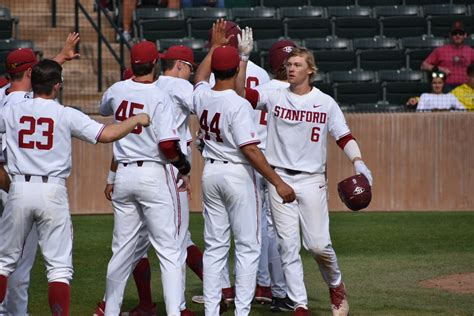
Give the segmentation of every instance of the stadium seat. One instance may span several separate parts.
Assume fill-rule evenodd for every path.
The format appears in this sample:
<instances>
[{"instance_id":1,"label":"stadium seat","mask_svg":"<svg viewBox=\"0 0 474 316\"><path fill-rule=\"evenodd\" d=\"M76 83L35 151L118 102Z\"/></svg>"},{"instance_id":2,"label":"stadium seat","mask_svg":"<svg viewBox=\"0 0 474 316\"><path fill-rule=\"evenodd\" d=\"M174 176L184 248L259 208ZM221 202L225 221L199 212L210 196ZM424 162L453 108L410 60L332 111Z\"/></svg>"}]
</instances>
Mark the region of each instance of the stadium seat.
<instances>
[{"instance_id":1,"label":"stadium seat","mask_svg":"<svg viewBox=\"0 0 474 316\"><path fill-rule=\"evenodd\" d=\"M446 4L447 0L404 0L405 5L421 5L438 4Z\"/></svg>"},{"instance_id":2,"label":"stadium seat","mask_svg":"<svg viewBox=\"0 0 474 316\"><path fill-rule=\"evenodd\" d=\"M13 50L19 48L30 48L34 50L35 50L34 44L32 41L26 40L2 39L4 40L0 40L0 76L6 73L5 64L7 55ZM40 52L36 52L40 54L42 53Z\"/></svg>"},{"instance_id":3,"label":"stadium seat","mask_svg":"<svg viewBox=\"0 0 474 316\"><path fill-rule=\"evenodd\" d=\"M238 7L240 8L235 8L231 9L231 14L234 19L251 18L278 18L277 11L275 8L261 7Z\"/></svg>"},{"instance_id":4,"label":"stadium seat","mask_svg":"<svg viewBox=\"0 0 474 316\"><path fill-rule=\"evenodd\" d=\"M14 37L13 33L14 21L13 19L0 19L0 39L11 39Z\"/></svg>"},{"instance_id":5,"label":"stadium seat","mask_svg":"<svg viewBox=\"0 0 474 316\"><path fill-rule=\"evenodd\" d=\"M324 72L339 71L355 69L357 65L356 62L356 55L354 51L348 50L339 50L335 51L329 50L323 50L319 51L313 51L315 58L316 64L319 69Z\"/></svg>"},{"instance_id":6,"label":"stadium seat","mask_svg":"<svg viewBox=\"0 0 474 316\"><path fill-rule=\"evenodd\" d=\"M208 40L213 23L216 21L216 18L201 18L197 19L188 19L187 22L187 31L190 37L195 38Z\"/></svg>"},{"instance_id":7,"label":"stadium seat","mask_svg":"<svg viewBox=\"0 0 474 316\"><path fill-rule=\"evenodd\" d=\"M401 42L402 48L435 48L443 45L447 43L445 38L428 36L419 36L417 37L405 37L401 39Z\"/></svg>"},{"instance_id":8,"label":"stadium seat","mask_svg":"<svg viewBox=\"0 0 474 316\"><path fill-rule=\"evenodd\" d=\"M156 7L152 8L147 7L145 8L137 8L134 12L134 19L135 21L155 19L171 19L182 18L181 10L177 9L159 8Z\"/></svg>"},{"instance_id":9,"label":"stadium seat","mask_svg":"<svg viewBox=\"0 0 474 316\"><path fill-rule=\"evenodd\" d=\"M402 69L400 70L383 70L379 71L379 81L384 82L424 82L426 73L420 70L414 70Z\"/></svg>"},{"instance_id":10,"label":"stadium seat","mask_svg":"<svg viewBox=\"0 0 474 316\"><path fill-rule=\"evenodd\" d=\"M370 37L380 35L379 24L378 20L374 18L364 17L341 17L339 18L335 18L335 35L338 37L347 38Z\"/></svg>"},{"instance_id":11,"label":"stadium seat","mask_svg":"<svg viewBox=\"0 0 474 316\"><path fill-rule=\"evenodd\" d=\"M324 50L328 49L333 50L335 49L340 50L352 50L352 44L351 40L342 38L330 37L324 38L306 38L303 45L309 49L316 50Z\"/></svg>"},{"instance_id":12,"label":"stadium seat","mask_svg":"<svg viewBox=\"0 0 474 316\"><path fill-rule=\"evenodd\" d=\"M326 7L331 6L350 6L355 5L355 0L310 0L310 5Z\"/></svg>"},{"instance_id":13,"label":"stadium seat","mask_svg":"<svg viewBox=\"0 0 474 316\"><path fill-rule=\"evenodd\" d=\"M0 76L2 76L6 74L6 68L5 66L6 58L9 53L9 51L0 51Z\"/></svg>"},{"instance_id":14,"label":"stadium seat","mask_svg":"<svg viewBox=\"0 0 474 316\"><path fill-rule=\"evenodd\" d=\"M451 3L456 4L474 4L474 0L451 0Z\"/></svg>"},{"instance_id":15,"label":"stadium seat","mask_svg":"<svg viewBox=\"0 0 474 316\"><path fill-rule=\"evenodd\" d=\"M284 19L284 30L285 36L293 38L321 37L326 37L332 35L332 26L330 20L325 18L317 17L300 17L298 18L288 18Z\"/></svg>"},{"instance_id":16,"label":"stadium seat","mask_svg":"<svg viewBox=\"0 0 474 316\"><path fill-rule=\"evenodd\" d=\"M428 56L433 50L432 48L422 48L420 49L406 49L406 63L408 68L411 69L416 70L420 69L422 63Z\"/></svg>"},{"instance_id":17,"label":"stadium seat","mask_svg":"<svg viewBox=\"0 0 474 316\"><path fill-rule=\"evenodd\" d=\"M365 38L361 38L353 39L353 48L356 49L394 49L398 48L398 43L397 39L393 38L384 37L376 36L377 37Z\"/></svg>"},{"instance_id":18,"label":"stadium seat","mask_svg":"<svg viewBox=\"0 0 474 316\"><path fill-rule=\"evenodd\" d=\"M325 73L321 72L318 71L313 77L312 79L314 83L318 84L319 83L324 83L325 81Z\"/></svg>"},{"instance_id":19,"label":"stadium seat","mask_svg":"<svg viewBox=\"0 0 474 316\"><path fill-rule=\"evenodd\" d=\"M308 4L308 1L306 0L290 0L292 1L284 0L263 0L262 3L263 6L268 7L282 7L291 5L292 6L304 6Z\"/></svg>"},{"instance_id":20,"label":"stadium seat","mask_svg":"<svg viewBox=\"0 0 474 316\"><path fill-rule=\"evenodd\" d=\"M157 39L170 38L178 38L187 36L187 32L186 21L183 19L159 19L157 20L149 20L139 21L138 27L139 31L139 36L150 41L156 41Z\"/></svg>"},{"instance_id":21,"label":"stadium seat","mask_svg":"<svg viewBox=\"0 0 474 316\"><path fill-rule=\"evenodd\" d=\"M377 6L373 8L373 10L375 17L379 17L400 16L419 16L420 14L420 7L415 5L394 5L392 6Z\"/></svg>"},{"instance_id":22,"label":"stadium seat","mask_svg":"<svg viewBox=\"0 0 474 316\"><path fill-rule=\"evenodd\" d=\"M350 70L348 71L334 71L329 73L328 81L333 82L338 82L342 83L353 82L376 82L376 76L375 72L371 71L359 70Z\"/></svg>"},{"instance_id":23,"label":"stadium seat","mask_svg":"<svg viewBox=\"0 0 474 316\"><path fill-rule=\"evenodd\" d=\"M261 2L260 0L225 0L225 6L226 8L245 7L250 7L259 6Z\"/></svg>"},{"instance_id":24,"label":"stadium seat","mask_svg":"<svg viewBox=\"0 0 474 316\"><path fill-rule=\"evenodd\" d=\"M369 7L380 6L398 5L402 5L403 4L403 0L357 0L357 4L361 6L371 6Z\"/></svg>"},{"instance_id":25,"label":"stadium seat","mask_svg":"<svg viewBox=\"0 0 474 316\"><path fill-rule=\"evenodd\" d=\"M383 99L383 95L382 88L379 83L367 82L353 82L349 83L338 83L334 84L334 88L335 96L336 101L343 104L355 104L360 103L371 102L375 103Z\"/></svg>"},{"instance_id":26,"label":"stadium seat","mask_svg":"<svg viewBox=\"0 0 474 316\"><path fill-rule=\"evenodd\" d=\"M323 92L324 93L334 97L334 90L332 84L328 83L316 82L312 82L312 85Z\"/></svg>"},{"instance_id":27,"label":"stadium seat","mask_svg":"<svg viewBox=\"0 0 474 316\"><path fill-rule=\"evenodd\" d=\"M431 16L428 21L429 24L430 34L434 36L447 37L449 33L451 25L454 21L462 21L464 25L465 29L468 34L472 34L474 30L474 16L462 16L450 15L448 16Z\"/></svg>"},{"instance_id":28,"label":"stadium seat","mask_svg":"<svg viewBox=\"0 0 474 316\"><path fill-rule=\"evenodd\" d=\"M285 39L283 38L274 38L272 39L265 39L256 41L256 46L259 51L269 51L271 47L273 44L281 39ZM301 46L302 44L300 40L296 39L289 39L292 40L297 46Z\"/></svg>"},{"instance_id":29,"label":"stadium seat","mask_svg":"<svg viewBox=\"0 0 474 316\"><path fill-rule=\"evenodd\" d=\"M383 84L385 91L385 100L392 104L396 104L405 105L409 98L419 96L423 93L430 91L429 84L421 82L387 82Z\"/></svg>"},{"instance_id":30,"label":"stadium seat","mask_svg":"<svg viewBox=\"0 0 474 316\"><path fill-rule=\"evenodd\" d=\"M253 37L255 40L272 38L276 38L284 36L284 32L283 21L278 18L247 18L241 19L239 18L234 21L239 24L241 28L248 26L253 29Z\"/></svg>"},{"instance_id":31,"label":"stadium seat","mask_svg":"<svg viewBox=\"0 0 474 316\"><path fill-rule=\"evenodd\" d=\"M196 64L197 63L201 63L204 58L205 58L208 53L208 51L206 50L195 50L197 51L193 51Z\"/></svg>"},{"instance_id":32,"label":"stadium seat","mask_svg":"<svg viewBox=\"0 0 474 316\"><path fill-rule=\"evenodd\" d=\"M405 54L403 50L399 49L371 49L369 50L365 50L357 51L357 67L366 70L397 69L404 68L406 64Z\"/></svg>"},{"instance_id":33,"label":"stadium seat","mask_svg":"<svg viewBox=\"0 0 474 316\"><path fill-rule=\"evenodd\" d=\"M466 38L464 42L465 44L470 46L474 48L474 37L471 33L471 36Z\"/></svg>"},{"instance_id":34,"label":"stadium seat","mask_svg":"<svg viewBox=\"0 0 474 316\"><path fill-rule=\"evenodd\" d=\"M427 30L427 23L424 17L418 16L393 16L389 17L380 17L381 25L381 34L385 36L390 37L400 38L408 35L413 36L420 36L428 33Z\"/></svg>"},{"instance_id":35,"label":"stadium seat","mask_svg":"<svg viewBox=\"0 0 474 316\"><path fill-rule=\"evenodd\" d=\"M311 17L325 17L325 13L323 8L322 7L312 6L302 6L298 7L281 7L280 10L280 14L281 18L290 18Z\"/></svg>"},{"instance_id":36,"label":"stadium seat","mask_svg":"<svg viewBox=\"0 0 474 316\"><path fill-rule=\"evenodd\" d=\"M189 47L194 50L201 50L206 49L206 41L201 39L187 38L180 38L178 39L163 39L157 40L157 46L160 51L164 51L168 49L170 47L176 45L183 45Z\"/></svg>"},{"instance_id":37,"label":"stadium seat","mask_svg":"<svg viewBox=\"0 0 474 316\"><path fill-rule=\"evenodd\" d=\"M221 18L225 18L229 16L229 14L228 10L224 8L202 7L194 7L190 8L184 8L183 11L184 18L193 18L191 19L198 18L215 18L213 19Z\"/></svg>"},{"instance_id":38,"label":"stadium seat","mask_svg":"<svg viewBox=\"0 0 474 316\"><path fill-rule=\"evenodd\" d=\"M404 111L404 107L400 105L390 104L386 102L381 101L383 102L363 103L358 103L354 105L354 112L363 113L369 113L390 112L402 112Z\"/></svg>"},{"instance_id":39,"label":"stadium seat","mask_svg":"<svg viewBox=\"0 0 474 316\"><path fill-rule=\"evenodd\" d=\"M467 9L465 5L455 4L437 4L435 5L424 5L423 7L423 11L425 16L447 15L464 15L467 13Z\"/></svg>"},{"instance_id":40,"label":"stadium seat","mask_svg":"<svg viewBox=\"0 0 474 316\"><path fill-rule=\"evenodd\" d=\"M332 6L327 8L328 16L329 17L370 17L372 14L371 7L353 5L355 6Z\"/></svg>"}]
</instances>

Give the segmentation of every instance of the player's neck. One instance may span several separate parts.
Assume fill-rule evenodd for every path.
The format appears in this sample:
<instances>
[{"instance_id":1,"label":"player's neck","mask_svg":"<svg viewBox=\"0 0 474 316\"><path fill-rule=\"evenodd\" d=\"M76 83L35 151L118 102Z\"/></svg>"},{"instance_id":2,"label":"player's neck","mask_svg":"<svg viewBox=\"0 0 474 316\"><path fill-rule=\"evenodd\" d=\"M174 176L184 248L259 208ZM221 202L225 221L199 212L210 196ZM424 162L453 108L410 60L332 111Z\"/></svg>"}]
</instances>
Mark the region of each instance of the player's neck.
<instances>
[{"instance_id":1,"label":"player's neck","mask_svg":"<svg viewBox=\"0 0 474 316\"><path fill-rule=\"evenodd\" d=\"M233 77L226 80L216 80L216 82L213 88L212 89L216 91L220 91L232 89L233 90L235 90L235 77Z\"/></svg>"},{"instance_id":2,"label":"player's neck","mask_svg":"<svg viewBox=\"0 0 474 316\"><path fill-rule=\"evenodd\" d=\"M31 82L23 80L19 80L21 81L13 81L12 80L11 85L8 89L8 93L19 91L25 92L29 92L31 89Z\"/></svg>"},{"instance_id":3,"label":"player's neck","mask_svg":"<svg viewBox=\"0 0 474 316\"><path fill-rule=\"evenodd\" d=\"M36 94L35 92L34 97L34 98L38 98L52 100L56 99L56 95L53 91L52 93L48 95L49 94Z\"/></svg>"},{"instance_id":4,"label":"player's neck","mask_svg":"<svg viewBox=\"0 0 474 316\"><path fill-rule=\"evenodd\" d=\"M133 81L141 83L152 83L154 78L153 73L148 74L143 76L138 76L134 78L133 77Z\"/></svg>"},{"instance_id":5,"label":"player's neck","mask_svg":"<svg viewBox=\"0 0 474 316\"><path fill-rule=\"evenodd\" d=\"M292 93L299 95L303 95L308 93L312 90L312 86L310 86L306 81L305 83L299 84L290 84L290 89Z\"/></svg>"}]
</instances>

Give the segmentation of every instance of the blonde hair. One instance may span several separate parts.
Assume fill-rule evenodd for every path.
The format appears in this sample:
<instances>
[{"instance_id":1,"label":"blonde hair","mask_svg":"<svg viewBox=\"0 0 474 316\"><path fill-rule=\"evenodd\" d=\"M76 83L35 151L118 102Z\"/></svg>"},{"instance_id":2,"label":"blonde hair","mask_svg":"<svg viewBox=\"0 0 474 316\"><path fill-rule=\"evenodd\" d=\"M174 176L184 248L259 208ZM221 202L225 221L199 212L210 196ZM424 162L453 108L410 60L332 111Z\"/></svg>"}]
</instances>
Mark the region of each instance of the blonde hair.
<instances>
[{"instance_id":1,"label":"blonde hair","mask_svg":"<svg viewBox=\"0 0 474 316\"><path fill-rule=\"evenodd\" d=\"M312 71L312 73L309 78L311 84L311 81L312 83L314 77L318 70L313 53L311 51L304 47L298 47L296 48L292 48L294 49L290 52L285 60L285 64L291 57L300 56L298 57L303 57L308 65L308 66Z\"/></svg>"}]
</instances>

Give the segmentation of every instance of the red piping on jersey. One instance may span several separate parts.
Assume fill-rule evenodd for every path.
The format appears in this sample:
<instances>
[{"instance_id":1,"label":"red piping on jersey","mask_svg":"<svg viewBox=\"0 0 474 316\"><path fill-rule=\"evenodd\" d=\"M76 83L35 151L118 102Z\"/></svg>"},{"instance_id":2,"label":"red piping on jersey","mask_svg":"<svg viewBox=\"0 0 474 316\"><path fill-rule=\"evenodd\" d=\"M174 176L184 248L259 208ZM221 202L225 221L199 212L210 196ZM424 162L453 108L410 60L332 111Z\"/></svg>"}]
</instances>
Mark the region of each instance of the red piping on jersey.
<instances>
[{"instance_id":1,"label":"red piping on jersey","mask_svg":"<svg viewBox=\"0 0 474 316\"><path fill-rule=\"evenodd\" d=\"M176 140L169 140L161 142L158 145L160 150L163 154L168 160L175 158L177 156L178 156Z\"/></svg>"},{"instance_id":2,"label":"red piping on jersey","mask_svg":"<svg viewBox=\"0 0 474 316\"><path fill-rule=\"evenodd\" d=\"M348 134L342 137L336 141L337 145L342 149L344 149L345 145L351 140L355 140L351 133Z\"/></svg>"},{"instance_id":3,"label":"red piping on jersey","mask_svg":"<svg viewBox=\"0 0 474 316\"><path fill-rule=\"evenodd\" d=\"M151 81L146 80L144 81L138 81L134 79L136 78L134 78L131 80L137 83L150 84L154 83Z\"/></svg>"},{"instance_id":4,"label":"red piping on jersey","mask_svg":"<svg viewBox=\"0 0 474 316\"><path fill-rule=\"evenodd\" d=\"M255 171L253 171L252 180L253 180L255 196L256 200L256 210L257 222L257 226L256 239L258 244L260 244L259 236L260 228L260 223L259 206L259 202L257 186L256 179Z\"/></svg>"},{"instance_id":5,"label":"red piping on jersey","mask_svg":"<svg viewBox=\"0 0 474 316\"><path fill-rule=\"evenodd\" d=\"M259 93L257 90L250 88L245 87L245 97L250 103L254 109L257 107L257 103L259 99Z\"/></svg>"},{"instance_id":6,"label":"red piping on jersey","mask_svg":"<svg viewBox=\"0 0 474 316\"><path fill-rule=\"evenodd\" d=\"M249 145L255 144L259 144L261 143L260 140L251 140L253 141L246 142L239 145L240 148L242 148Z\"/></svg>"},{"instance_id":7,"label":"red piping on jersey","mask_svg":"<svg viewBox=\"0 0 474 316\"><path fill-rule=\"evenodd\" d=\"M98 141L102 133L106 126L107 125L102 125L101 129L100 129L95 138L96 141Z\"/></svg>"},{"instance_id":8,"label":"red piping on jersey","mask_svg":"<svg viewBox=\"0 0 474 316\"><path fill-rule=\"evenodd\" d=\"M180 229L182 220L182 216L180 200L179 190L176 184L177 184L174 168L171 164L169 164L172 177L174 185L177 201L178 220L177 227L178 227L178 231L177 233L179 236L180 232Z\"/></svg>"}]
</instances>

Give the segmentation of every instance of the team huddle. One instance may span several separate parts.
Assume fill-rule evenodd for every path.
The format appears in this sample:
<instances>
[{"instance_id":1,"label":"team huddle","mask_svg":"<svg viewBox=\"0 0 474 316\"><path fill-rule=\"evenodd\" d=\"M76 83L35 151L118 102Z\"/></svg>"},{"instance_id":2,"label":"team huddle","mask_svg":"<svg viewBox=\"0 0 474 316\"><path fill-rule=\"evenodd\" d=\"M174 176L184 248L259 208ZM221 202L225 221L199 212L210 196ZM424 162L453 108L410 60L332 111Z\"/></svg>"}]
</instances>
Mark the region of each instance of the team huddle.
<instances>
[{"instance_id":1,"label":"team huddle","mask_svg":"<svg viewBox=\"0 0 474 316\"><path fill-rule=\"evenodd\" d=\"M310 84L317 69L312 53L288 40L277 41L271 48L269 58L273 79L262 69L248 60L253 48L252 29L241 29L233 22L217 20L210 33L209 53L195 70L194 86L188 81L196 66L191 48L172 45L164 55L159 53L154 43L144 41L133 46L130 55L131 68L123 80L114 84L104 93L99 109L101 116L113 116L115 123L107 125L96 122L80 111L60 105L56 99L63 80L61 64L76 57L73 49L79 40L78 34L70 34L63 49L57 57L38 62L32 50L20 49L8 54L6 67L12 82L0 91L0 133L3 133L0 178L4 208L0 221L0 314L27 315L29 273L33 265L38 243L45 259L48 283L48 299L52 315L70 315L70 282L73 276L72 255L72 227L65 184L71 168L71 138L75 137L94 144L113 142L113 154L104 194L112 203L114 211L112 255L107 268L105 295L93 315L120 315L127 278L134 275L140 302L128 315L156 315L156 306L152 300L150 268L147 256L150 245L159 259L166 315L195 315L185 304L186 264L203 282L203 296L193 296L193 301L204 304L205 315L221 315L233 304L237 315L250 315L252 300L271 304L271 311L293 311L293 315L310 315L300 254L301 242L315 260L328 287L333 315L347 315L349 311L346 289L330 238L326 170L327 134L331 135L353 164L357 174L362 174L372 186L372 176L362 159L362 155L339 107L332 98ZM188 203L192 137L189 128L190 114L197 115L200 127L201 152L205 162L202 178L205 253L190 240ZM235 285L231 286L228 260L232 234L235 246Z\"/></svg>"}]
</instances>

